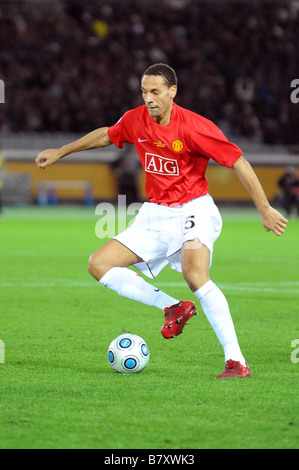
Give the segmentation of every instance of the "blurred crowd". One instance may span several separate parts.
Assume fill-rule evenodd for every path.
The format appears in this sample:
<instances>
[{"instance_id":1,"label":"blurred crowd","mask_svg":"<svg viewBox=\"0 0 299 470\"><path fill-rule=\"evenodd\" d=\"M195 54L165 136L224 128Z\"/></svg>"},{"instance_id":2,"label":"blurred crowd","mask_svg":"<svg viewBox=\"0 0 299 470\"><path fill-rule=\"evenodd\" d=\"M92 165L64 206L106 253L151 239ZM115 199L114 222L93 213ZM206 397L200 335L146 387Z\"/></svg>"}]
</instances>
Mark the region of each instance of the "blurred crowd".
<instances>
[{"instance_id":1,"label":"blurred crowd","mask_svg":"<svg viewBox=\"0 0 299 470\"><path fill-rule=\"evenodd\" d=\"M279 192L277 196L277 200L282 206L285 210L288 216L292 216L295 211L299 217L299 175L294 167L288 166L285 171L283 175L278 179Z\"/></svg>"},{"instance_id":2,"label":"blurred crowd","mask_svg":"<svg viewBox=\"0 0 299 470\"><path fill-rule=\"evenodd\" d=\"M299 13L295 2L222 2L186 0L155 0L143 2L139 0L115 0L91 2L68 1L61 11L46 12L37 8L30 10L0 8L0 78L4 80L6 103L0 106L0 133L20 131L43 132L74 132L82 134L100 126L114 124L125 111L142 103L140 91L140 76L149 65L156 62L166 62L176 69L179 80L179 90L176 100L178 104L201 114L217 123L230 135L247 137L256 141L274 144L295 144L299 142L298 129L299 104L292 104L290 82L298 76L299 64L298 44Z\"/></svg>"}]
</instances>

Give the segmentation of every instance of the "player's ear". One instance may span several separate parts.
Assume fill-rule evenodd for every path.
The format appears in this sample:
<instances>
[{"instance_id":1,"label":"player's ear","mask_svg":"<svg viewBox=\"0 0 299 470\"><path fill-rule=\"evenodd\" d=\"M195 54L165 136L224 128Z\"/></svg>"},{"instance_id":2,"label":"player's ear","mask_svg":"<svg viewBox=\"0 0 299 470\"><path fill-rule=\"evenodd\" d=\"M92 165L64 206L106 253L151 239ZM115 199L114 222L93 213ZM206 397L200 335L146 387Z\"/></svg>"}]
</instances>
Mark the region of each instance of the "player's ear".
<instances>
[{"instance_id":1,"label":"player's ear","mask_svg":"<svg viewBox=\"0 0 299 470\"><path fill-rule=\"evenodd\" d=\"M174 85L170 87L170 95L173 100L175 96L176 96L177 92L177 87L178 86Z\"/></svg>"}]
</instances>

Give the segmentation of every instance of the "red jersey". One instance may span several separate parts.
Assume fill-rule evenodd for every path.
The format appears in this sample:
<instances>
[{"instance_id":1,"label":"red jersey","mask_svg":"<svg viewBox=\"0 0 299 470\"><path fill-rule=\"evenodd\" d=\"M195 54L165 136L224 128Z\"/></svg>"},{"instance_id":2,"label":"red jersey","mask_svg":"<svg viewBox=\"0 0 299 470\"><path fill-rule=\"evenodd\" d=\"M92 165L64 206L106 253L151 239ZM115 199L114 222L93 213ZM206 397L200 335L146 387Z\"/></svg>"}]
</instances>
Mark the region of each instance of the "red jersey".
<instances>
[{"instance_id":1,"label":"red jersey","mask_svg":"<svg viewBox=\"0 0 299 470\"><path fill-rule=\"evenodd\" d=\"M240 148L230 142L216 125L207 119L191 111L185 109L174 103L170 121L168 125L164 126L156 123L150 115L145 105L136 108L125 113L121 119L113 126L108 129L108 135L110 139L117 147L122 148L125 142L134 144L146 174L146 195L151 202L169 204L183 204L194 198L204 195L208 193L208 183L205 173L210 158L222 165L230 168L242 154Z\"/></svg>"}]
</instances>

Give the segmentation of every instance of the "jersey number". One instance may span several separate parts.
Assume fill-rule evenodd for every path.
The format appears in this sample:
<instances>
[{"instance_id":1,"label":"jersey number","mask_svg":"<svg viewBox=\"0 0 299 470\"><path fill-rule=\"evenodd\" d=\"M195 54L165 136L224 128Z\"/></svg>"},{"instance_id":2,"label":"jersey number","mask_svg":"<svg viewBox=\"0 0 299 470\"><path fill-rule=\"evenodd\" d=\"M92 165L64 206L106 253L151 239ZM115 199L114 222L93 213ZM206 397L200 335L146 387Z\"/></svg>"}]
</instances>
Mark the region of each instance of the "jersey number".
<instances>
[{"instance_id":1,"label":"jersey number","mask_svg":"<svg viewBox=\"0 0 299 470\"><path fill-rule=\"evenodd\" d=\"M195 222L194 220L195 216L193 215L186 217L185 225L184 229L186 230L190 230L191 229L195 226Z\"/></svg>"}]
</instances>

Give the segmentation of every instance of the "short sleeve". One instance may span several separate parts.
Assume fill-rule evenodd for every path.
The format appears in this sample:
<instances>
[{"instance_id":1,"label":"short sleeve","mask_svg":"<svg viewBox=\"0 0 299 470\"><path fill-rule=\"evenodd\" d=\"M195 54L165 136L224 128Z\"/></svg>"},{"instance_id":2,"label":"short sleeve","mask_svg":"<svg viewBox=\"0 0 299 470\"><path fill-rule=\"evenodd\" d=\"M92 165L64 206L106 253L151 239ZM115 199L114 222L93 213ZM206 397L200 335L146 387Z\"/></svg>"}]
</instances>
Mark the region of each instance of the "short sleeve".
<instances>
[{"instance_id":1,"label":"short sleeve","mask_svg":"<svg viewBox=\"0 0 299 470\"><path fill-rule=\"evenodd\" d=\"M242 150L236 145L228 140L221 130L212 122L206 119L205 119L196 125L192 134L192 144L193 146L199 154L211 159L222 165L230 168L243 154Z\"/></svg>"},{"instance_id":2,"label":"short sleeve","mask_svg":"<svg viewBox=\"0 0 299 470\"><path fill-rule=\"evenodd\" d=\"M131 115L132 111L128 111L121 117L117 123L112 126L108 128L107 134L111 141L119 148L123 148L125 142L133 143L132 127Z\"/></svg>"}]
</instances>

